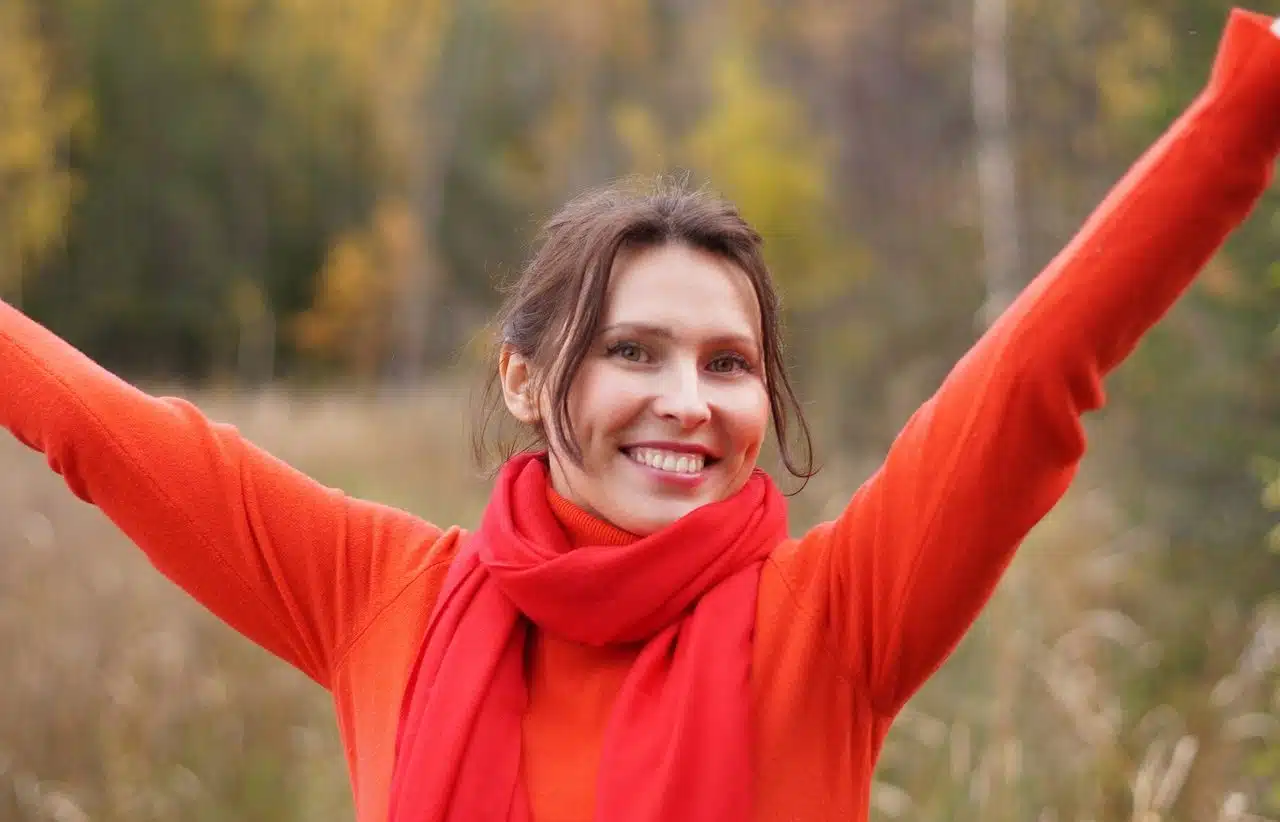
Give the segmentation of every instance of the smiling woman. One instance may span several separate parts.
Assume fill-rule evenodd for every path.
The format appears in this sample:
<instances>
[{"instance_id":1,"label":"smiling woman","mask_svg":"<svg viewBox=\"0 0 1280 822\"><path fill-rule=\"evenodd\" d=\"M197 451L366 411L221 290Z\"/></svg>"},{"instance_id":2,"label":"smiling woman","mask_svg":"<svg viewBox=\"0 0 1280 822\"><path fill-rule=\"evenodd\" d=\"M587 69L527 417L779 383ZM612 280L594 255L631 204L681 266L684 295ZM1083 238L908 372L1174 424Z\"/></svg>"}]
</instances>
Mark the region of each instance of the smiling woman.
<instances>
[{"instance_id":1,"label":"smiling woman","mask_svg":"<svg viewBox=\"0 0 1280 822\"><path fill-rule=\"evenodd\" d=\"M154 398L118 380L16 310L0 304L0 423L47 458L77 495L97 505L145 551L155 566L223 620L331 690L362 821L591 822L866 819L874 765L890 723L968 631L1023 538L1069 487L1086 446L1080 417L1103 402L1102 382L1176 300L1266 190L1280 149L1280 45L1269 18L1234 12L1209 84L1193 105L1121 181L1077 236L989 330L903 429L883 463L836 518L794 539L787 534L785 499L755 462L772 423L792 474L812 474L806 429L781 358L777 302L756 235L729 204L701 192L612 188L578 199L553 219L498 320L494 405L530 428L539 443L506 459L478 529L440 528L406 513L322 487L180 400ZM792 425L805 446L801 459L789 447Z\"/></svg>"},{"instance_id":2,"label":"smiling woman","mask_svg":"<svg viewBox=\"0 0 1280 822\"><path fill-rule=\"evenodd\" d=\"M524 331L501 340L497 371L505 404L514 417L534 429L548 447L552 488L571 502L633 534L649 535L702 505L731 497L753 473L771 416L779 420L780 444L792 470L807 477L810 466L795 467L784 433L792 412L804 438L808 463L808 432L781 361L776 296L760 253L761 241L730 205L706 193L685 192L674 186L626 198L617 188L589 195L565 210L570 217L554 222L542 248L523 277L530 286L550 281L548 289L516 289L504 311L505 327ZM546 298L559 312L538 316L535 295ZM577 329L566 346L562 328Z\"/></svg>"}]
</instances>

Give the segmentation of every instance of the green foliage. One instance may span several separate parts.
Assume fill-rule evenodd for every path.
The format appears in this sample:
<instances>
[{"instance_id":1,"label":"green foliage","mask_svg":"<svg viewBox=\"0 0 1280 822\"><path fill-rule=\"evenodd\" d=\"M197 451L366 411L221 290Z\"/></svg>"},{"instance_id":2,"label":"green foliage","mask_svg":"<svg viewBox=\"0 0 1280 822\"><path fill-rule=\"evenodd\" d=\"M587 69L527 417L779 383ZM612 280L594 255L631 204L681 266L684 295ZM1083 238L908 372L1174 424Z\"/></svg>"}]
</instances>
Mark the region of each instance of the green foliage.
<instances>
[{"instance_id":1,"label":"green foliage","mask_svg":"<svg viewBox=\"0 0 1280 822\"><path fill-rule=\"evenodd\" d=\"M277 47L284 27L273 27L259 3L252 26L227 23L228 5L186 0L160 4L130 0L59 0L48 9L62 34L61 48L78 59L61 67L91 98L92 124L70 155L84 191L71 214L65 255L50 262L31 298L31 310L59 331L108 363L142 373L200 376L231 368L243 327L236 297L247 281L259 289L268 310L286 315L306 308L329 234L361 218L372 198L376 160L357 138L370 128L357 91L334 83L311 59L283 60L291 51Z\"/></svg>"}]
</instances>

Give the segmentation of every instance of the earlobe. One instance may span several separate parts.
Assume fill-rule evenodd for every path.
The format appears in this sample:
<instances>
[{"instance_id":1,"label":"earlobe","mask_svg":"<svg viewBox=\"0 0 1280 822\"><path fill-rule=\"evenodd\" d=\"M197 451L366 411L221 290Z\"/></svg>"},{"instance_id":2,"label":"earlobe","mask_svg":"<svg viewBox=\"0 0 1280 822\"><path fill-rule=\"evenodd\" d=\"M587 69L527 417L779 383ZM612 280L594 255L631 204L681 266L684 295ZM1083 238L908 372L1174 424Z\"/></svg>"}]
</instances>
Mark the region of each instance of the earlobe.
<instances>
[{"instance_id":1,"label":"earlobe","mask_svg":"<svg viewBox=\"0 0 1280 822\"><path fill-rule=\"evenodd\" d=\"M504 401L510 413L518 420L529 425L535 425L541 420L536 399L530 364L526 358L511 349L504 347L499 358L499 375L502 386Z\"/></svg>"}]
</instances>

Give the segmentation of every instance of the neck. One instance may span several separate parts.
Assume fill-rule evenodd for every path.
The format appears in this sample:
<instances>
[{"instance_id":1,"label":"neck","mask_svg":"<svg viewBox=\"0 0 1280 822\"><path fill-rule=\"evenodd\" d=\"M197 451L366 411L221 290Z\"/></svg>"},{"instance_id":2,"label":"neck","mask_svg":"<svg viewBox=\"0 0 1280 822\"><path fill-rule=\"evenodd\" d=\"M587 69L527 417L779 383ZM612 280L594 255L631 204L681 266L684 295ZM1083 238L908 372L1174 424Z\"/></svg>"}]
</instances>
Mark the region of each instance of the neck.
<instances>
[{"instance_id":1,"label":"neck","mask_svg":"<svg viewBox=\"0 0 1280 822\"><path fill-rule=\"evenodd\" d=\"M554 490L548 481L547 488L547 499L553 513L568 535L574 547L585 545L609 545L618 546L630 544L636 541L638 537L584 510L579 506Z\"/></svg>"}]
</instances>

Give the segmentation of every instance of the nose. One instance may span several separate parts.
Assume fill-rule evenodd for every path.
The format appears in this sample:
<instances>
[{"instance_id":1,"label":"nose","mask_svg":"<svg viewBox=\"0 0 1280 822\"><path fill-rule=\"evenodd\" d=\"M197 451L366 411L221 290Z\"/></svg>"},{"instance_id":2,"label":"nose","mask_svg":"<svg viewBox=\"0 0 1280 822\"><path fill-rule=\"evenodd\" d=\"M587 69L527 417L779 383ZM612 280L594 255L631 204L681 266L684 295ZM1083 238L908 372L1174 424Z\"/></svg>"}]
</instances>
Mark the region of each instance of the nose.
<instances>
[{"instance_id":1,"label":"nose","mask_svg":"<svg viewBox=\"0 0 1280 822\"><path fill-rule=\"evenodd\" d=\"M711 415L709 404L704 394L700 371L696 363L682 363L665 370L663 381L653 403L654 412L659 416L677 423L684 430L692 429L708 421Z\"/></svg>"}]
</instances>

